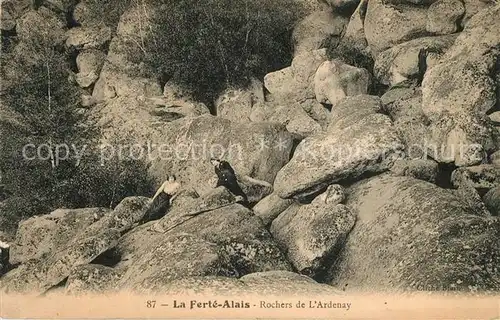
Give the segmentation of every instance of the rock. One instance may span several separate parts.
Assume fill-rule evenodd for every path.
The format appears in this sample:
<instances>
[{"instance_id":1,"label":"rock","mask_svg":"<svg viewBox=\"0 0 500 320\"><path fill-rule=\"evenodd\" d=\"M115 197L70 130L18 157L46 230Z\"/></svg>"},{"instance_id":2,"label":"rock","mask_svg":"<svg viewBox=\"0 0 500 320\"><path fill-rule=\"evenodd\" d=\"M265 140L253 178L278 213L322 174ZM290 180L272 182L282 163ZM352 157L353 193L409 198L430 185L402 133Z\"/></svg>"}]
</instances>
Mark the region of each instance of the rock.
<instances>
[{"instance_id":1,"label":"rock","mask_svg":"<svg viewBox=\"0 0 500 320\"><path fill-rule=\"evenodd\" d=\"M324 106L315 99L308 99L300 103L301 106L312 119L319 123L322 129L325 129L328 125L329 120L330 116L330 111Z\"/></svg>"},{"instance_id":2,"label":"rock","mask_svg":"<svg viewBox=\"0 0 500 320\"><path fill-rule=\"evenodd\" d=\"M492 216L483 202L479 193L472 184L462 184L456 189L450 191L453 193L468 207L470 208L470 212L477 215L482 216Z\"/></svg>"},{"instance_id":3,"label":"rock","mask_svg":"<svg viewBox=\"0 0 500 320\"><path fill-rule=\"evenodd\" d=\"M16 31L19 40L24 42L31 43L34 41L40 41L36 38L44 39L44 43L49 43L55 46L62 44L65 40L66 37L64 32L65 22L58 18L56 14L44 7L41 7L37 10L32 10L28 11L17 20Z\"/></svg>"},{"instance_id":4,"label":"rock","mask_svg":"<svg viewBox=\"0 0 500 320\"><path fill-rule=\"evenodd\" d=\"M456 166L472 166L482 163L485 158L487 153L491 153L498 148L498 133L485 114L476 114L465 111L459 114L450 115L446 113L436 120L432 121L428 127L427 142L427 148L431 157L437 161L443 163L455 163Z\"/></svg>"},{"instance_id":5,"label":"rock","mask_svg":"<svg viewBox=\"0 0 500 320\"><path fill-rule=\"evenodd\" d=\"M290 296L311 295L316 296L325 295L338 295L342 294L340 291L328 285L318 283L309 277L292 272L283 270L262 272L249 274L240 278L243 283L251 288L252 293L267 296Z\"/></svg>"},{"instance_id":6,"label":"rock","mask_svg":"<svg viewBox=\"0 0 500 320\"><path fill-rule=\"evenodd\" d=\"M158 182L163 182L169 173L176 173L184 187L194 188L198 194L202 194L212 189L213 185L209 182L215 175L214 169L209 160L212 157L223 158L230 163L237 174L272 183L277 173L288 160L292 146L292 137L281 125L270 123L236 123L222 118L209 115L204 115L199 117L179 119L153 132L149 141L154 144L148 158L151 162L150 173Z\"/></svg>"},{"instance_id":7,"label":"rock","mask_svg":"<svg viewBox=\"0 0 500 320\"><path fill-rule=\"evenodd\" d=\"M95 294L101 294L114 292L118 283L122 275L113 268L96 264L89 264L85 265L79 265L73 269L68 277L65 288L65 293L73 295L88 294L88 293Z\"/></svg>"},{"instance_id":8,"label":"rock","mask_svg":"<svg viewBox=\"0 0 500 320\"><path fill-rule=\"evenodd\" d=\"M40 259L32 259L27 261L17 268L6 274L0 281L0 287L3 292L8 293L43 293L62 282L70 274L72 269L80 265L88 264L101 254L116 245L121 234L115 229L108 229L99 234L88 237L79 237L74 239L64 247L48 255L44 256Z\"/></svg>"},{"instance_id":9,"label":"rock","mask_svg":"<svg viewBox=\"0 0 500 320\"><path fill-rule=\"evenodd\" d=\"M314 77L318 68L323 62L328 60L326 52L326 48L300 54L294 57L291 66L268 74L264 78L264 85L269 92L278 96L287 96L292 97L298 101L302 101L315 98L314 87Z\"/></svg>"},{"instance_id":10,"label":"rock","mask_svg":"<svg viewBox=\"0 0 500 320\"><path fill-rule=\"evenodd\" d=\"M11 244L10 261L13 264L23 263L33 259L40 259L44 256L52 254L60 250L64 247L81 232L97 221L103 218L109 210L101 208L91 208L87 209L60 209L55 211L48 215L36 216L20 222L15 241Z\"/></svg>"},{"instance_id":11,"label":"rock","mask_svg":"<svg viewBox=\"0 0 500 320\"><path fill-rule=\"evenodd\" d=\"M273 186L269 183L265 181L254 179L250 177L246 176L238 176L238 182L241 188L247 197L250 204L255 204L265 197L271 194L273 190Z\"/></svg>"},{"instance_id":12,"label":"rock","mask_svg":"<svg viewBox=\"0 0 500 320\"><path fill-rule=\"evenodd\" d=\"M348 179L357 179L363 175L382 172L388 170L404 149L388 117L384 115L375 113L379 105L375 103L362 103L356 105L356 101L379 99L362 96L348 98L346 106L353 104L357 108L344 115L340 110L345 110L343 106L339 107L339 116L332 114L330 126L327 132L308 137L299 144L291 160L279 171L274 184L275 190L281 198L310 195L315 193L330 184Z\"/></svg>"},{"instance_id":13,"label":"rock","mask_svg":"<svg viewBox=\"0 0 500 320\"><path fill-rule=\"evenodd\" d=\"M362 60L358 58L363 56L363 60L371 60L371 51L366 38L364 28L364 23L368 4L368 0L361 0L353 14L351 16L338 48L345 53L342 56L343 60L352 65L368 68L368 66L355 64L355 60ZM353 58L353 61L349 60Z\"/></svg>"},{"instance_id":14,"label":"rock","mask_svg":"<svg viewBox=\"0 0 500 320\"><path fill-rule=\"evenodd\" d=\"M116 30L116 35L109 44L109 48L106 62L103 67L99 79L94 86L93 95L98 102L108 101L117 96L129 97L133 99L140 97L153 97L162 95L162 89L159 85L156 79L148 77L142 76L146 71L144 66L134 61L130 61L130 57L141 54L141 50L136 44L141 42L140 35L144 32L142 28L149 28L149 22L148 17L152 16L153 10L150 5L144 3L140 6L135 5L130 7L121 15L119 23Z\"/></svg>"},{"instance_id":15,"label":"rock","mask_svg":"<svg viewBox=\"0 0 500 320\"><path fill-rule=\"evenodd\" d=\"M438 172L438 163L432 160L422 159L413 159L409 160L405 159L396 161L393 166L390 170L395 176L405 176L426 181L432 183L436 183Z\"/></svg>"},{"instance_id":16,"label":"rock","mask_svg":"<svg viewBox=\"0 0 500 320\"><path fill-rule=\"evenodd\" d=\"M463 0L463 4L465 8L465 14L460 22L461 27L466 27L468 22L469 22L472 17L483 10L488 10L492 9L495 5L494 1L472 0Z\"/></svg>"},{"instance_id":17,"label":"rock","mask_svg":"<svg viewBox=\"0 0 500 320\"><path fill-rule=\"evenodd\" d=\"M363 118L377 114L382 112L382 107L381 100L377 96L363 95L359 95L355 96L347 97L339 102L334 108L332 108L328 130L332 132L345 129L351 126Z\"/></svg>"},{"instance_id":18,"label":"rock","mask_svg":"<svg viewBox=\"0 0 500 320\"><path fill-rule=\"evenodd\" d=\"M347 96L353 96L367 93L371 81L369 72L365 69L353 67L343 63L338 60L334 60L330 61L326 61L319 66L314 78L314 89L318 102L330 104L334 106L342 99Z\"/></svg>"},{"instance_id":19,"label":"rock","mask_svg":"<svg viewBox=\"0 0 500 320\"><path fill-rule=\"evenodd\" d=\"M257 104L251 111L250 120L254 122L275 122L287 127L287 131L300 137L305 137L321 131L321 125L311 118L299 103L294 101L290 101L290 99L283 99L283 103L280 98L275 100Z\"/></svg>"},{"instance_id":20,"label":"rock","mask_svg":"<svg viewBox=\"0 0 500 320\"><path fill-rule=\"evenodd\" d=\"M497 152L492 153L489 158L490 158L491 164L495 165L500 167L500 151L495 151Z\"/></svg>"},{"instance_id":21,"label":"rock","mask_svg":"<svg viewBox=\"0 0 500 320\"><path fill-rule=\"evenodd\" d=\"M489 119L496 125L500 124L500 111L495 111L497 112L494 112L488 115Z\"/></svg>"},{"instance_id":22,"label":"rock","mask_svg":"<svg viewBox=\"0 0 500 320\"><path fill-rule=\"evenodd\" d=\"M496 186L488 191L483 197L483 200L485 205L490 213L494 216L500 216L500 186Z\"/></svg>"},{"instance_id":23,"label":"rock","mask_svg":"<svg viewBox=\"0 0 500 320\"><path fill-rule=\"evenodd\" d=\"M249 287L242 282L241 280L234 278L218 276L200 276L198 277L191 277L178 279L167 282L158 289L162 294L183 296L186 295L216 295L220 296L243 295L249 291Z\"/></svg>"},{"instance_id":24,"label":"rock","mask_svg":"<svg viewBox=\"0 0 500 320\"><path fill-rule=\"evenodd\" d=\"M245 90L241 89L228 89L218 98L215 104L218 116L237 122L250 122L250 115L252 111L252 108L256 103L265 101L264 100L263 84L259 81L254 79L249 88Z\"/></svg>"},{"instance_id":25,"label":"rock","mask_svg":"<svg viewBox=\"0 0 500 320\"><path fill-rule=\"evenodd\" d=\"M438 0L430 5L427 15L427 22L426 29L429 33L438 34L449 34L457 32L459 28L459 21L463 16L465 12L465 9L462 1L456 0Z\"/></svg>"},{"instance_id":26,"label":"rock","mask_svg":"<svg viewBox=\"0 0 500 320\"><path fill-rule=\"evenodd\" d=\"M363 181L350 188L347 204L357 215L357 221L348 238L343 251L331 269L332 285L354 292L373 291L375 287L378 292L394 292L422 290L429 291L463 291L484 292L488 290L495 292L499 290L500 271L496 266L499 262L499 220L495 218L475 215L460 199L448 190L442 189L430 183L406 177L391 177L386 175Z\"/></svg>"},{"instance_id":27,"label":"rock","mask_svg":"<svg viewBox=\"0 0 500 320\"><path fill-rule=\"evenodd\" d=\"M79 85L83 88L88 87L94 83L98 78L106 57L104 53L98 50L90 49L91 50L86 50L79 53L76 59L77 69L78 67L79 72L77 75L77 81Z\"/></svg>"},{"instance_id":28,"label":"rock","mask_svg":"<svg viewBox=\"0 0 500 320\"><path fill-rule=\"evenodd\" d=\"M216 276L191 277L174 280L167 283L161 286L161 290L162 294L175 295L215 295L228 296L233 295L243 296L259 294L260 295L285 296L305 294L309 295L340 294L342 293L328 285L318 283L309 277L286 271L269 271L249 274L239 279Z\"/></svg>"},{"instance_id":29,"label":"rock","mask_svg":"<svg viewBox=\"0 0 500 320\"><path fill-rule=\"evenodd\" d=\"M236 275L242 276L247 273L274 270L290 270L291 267L273 239L260 220L249 210L238 204L233 204L228 206L203 213L183 222L182 224L176 225L179 218L190 212L195 212L199 210L184 207L172 208L167 216L157 222L159 229L164 230L168 233L195 233L200 237L207 241L218 244L221 249L229 255L233 264ZM235 224L239 228L234 228Z\"/></svg>"},{"instance_id":30,"label":"rock","mask_svg":"<svg viewBox=\"0 0 500 320\"><path fill-rule=\"evenodd\" d=\"M191 234L181 233L177 234L165 237L152 244L148 250L143 251L138 259L133 262L124 274L119 283L120 287L133 289L139 291L156 291L164 284L176 279L193 276L203 276L207 275L228 276L234 272L228 267L229 263L229 256L225 253L215 244L211 243Z\"/></svg>"},{"instance_id":31,"label":"rock","mask_svg":"<svg viewBox=\"0 0 500 320\"><path fill-rule=\"evenodd\" d=\"M8 31L12 31L16 26L16 20L23 15L24 12L29 8L30 4L30 0L3 0L0 5L1 6L0 11L0 29Z\"/></svg>"},{"instance_id":32,"label":"rock","mask_svg":"<svg viewBox=\"0 0 500 320\"><path fill-rule=\"evenodd\" d=\"M112 33L110 28L106 26L93 26L89 27L76 27L72 28L67 31L67 36L66 45L68 48L73 47L79 50L88 49L104 49L105 45L111 40Z\"/></svg>"},{"instance_id":33,"label":"rock","mask_svg":"<svg viewBox=\"0 0 500 320\"><path fill-rule=\"evenodd\" d=\"M422 109L422 94L420 88L408 87L402 86L392 88L381 97L384 111L391 117L394 126L399 136L405 144L405 154L408 159L427 159L429 153L428 149L428 143L426 139L429 121Z\"/></svg>"},{"instance_id":34,"label":"rock","mask_svg":"<svg viewBox=\"0 0 500 320\"><path fill-rule=\"evenodd\" d=\"M311 203L312 204L319 205L324 204L324 203L333 205L340 204L344 202L346 198L345 190L341 185L335 184L328 186L328 187L325 192L322 193L315 198L314 199Z\"/></svg>"},{"instance_id":35,"label":"rock","mask_svg":"<svg viewBox=\"0 0 500 320\"><path fill-rule=\"evenodd\" d=\"M274 270L291 270L291 266L259 219L249 210L238 204L227 204L221 208L215 201L198 198L192 198L186 195L177 197L168 213L159 220L145 224L134 229L122 238L113 253L121 259L114 268L125 275L120 282L120 286L135 286L141 290L160 290L169 282L178 278L194 276L222 276L239 277L250 272ZM158 259L158 264L150 264L150 259ZM186 216L204 210L200 214L190 217Z\"/></svg>"},{"instance_id":36,"label":"rock","mask_svg":"<svg viewBox=\"0 0 500 320\"><path fill-rule=\"evenodd\" d=\"M304 205L297 208L294 206L290 207L278 216L272 223L270 231L280 246L285 249L288 258L299 272L309 276L314 277L321 275L325 267L325 263L335 258L349 232L354 225L356 218L345 205L318 201L308 205Z\"/></svg>"},{"instance_id":37,"label":"rock","mask_svg":"<svg viewBox=\"0 0 500 320\"><path fill-rule=\"evenodd\" d=\"M376 57L379 53L396 45L422 36L426 34L427 14L427 9L424 7L409 5L392 5L384 3L382 0L377 0L373 1L368 1L368 5L364 22L364 31L373 56Z\"/></svg>"},{"instance_id":38,"label":"rock","mask_svg":"<svg viewBox=\"0 0 500 320\"><path fill-rule=\"evenodd\" d=\"M262 221L264 225L268 226L276 217L290 206L294 201L291 199L283 199L279 197L276 193L272 193L264 198L253 207L252 209L255 215L259 217Z\"/></svg>"},{"instance_id":39,"label":"rock","mask_svg":"<svg viewBox=\"0 0 500 320\"><path fill-rule=\"evenodd\" d=\"M432 120L432 143L450 149L455 145L463 144L467 146L476 145L478 149L482 148L481 152L490 153L498 149L497 132L485 118L485 114L496 105L496 86L492 74L498 54L496 48L500 43L500 36L496 31L500 26L500 21L496 18L500 11L500 7L496 6L490 10L484 10L474 16L457 38L454 44L437 64L426 72L422 85L423 100L422 105L423 111ZM481 162L484 157L481 153L477 159L474 152L468 152L462 155L458 153L453 154L450 160L459 166L473 165Z\"/></svg>"},{"instance_id":40,"label":"rock","mask_svg":"<svg viewBox=\"0 0 500 320\"><path fill-rule=\"evenodd\" d=\"M340 36L347 23L347 19L329 10L323 10L321 11L315 11L310 14L300 21L294 29L292 36L292 40L294 44L294 56L322 48L324 45L326 40L334 36Z\"/></svg>"},{"instance_id":41,"label":"rock","mask_svg":"<svg viewBox=\"0 0 500 320\"><path fill-rule=\"evenodd\" d=\"M107 214L98 221L86 228L83 232L84 235L90 236L94 234L98 234L109 229L116 229L122 234L130 230L134 225L136 223L140 221L146 212L151 201L151 199L144 197L127 197L118 204L113 211Z\"/></svg>"},{"instance_id":42,"label":"rock","mask_svg":"<svg viewBox=\"0 0 500 320\"><path fill-rule=\"evenodd\" d=\"M432 68L433 61L438 58L453 44L456 38L455 34L437 37L425 37L416 39L402 43L380 53L377 57L374 67L374 74L381 83L388 85L394 85L409 79L417 79L421 80L426 68Z\"/></svg>"},{"instance_id":43,"label":"rock","mask_svg":"<svg viewBox=\"0 0 500 320\"><path fill-rule=\"evenodd\" d=\"M458 187L467 184L472 186L477 189L481 190L494 188L500 184L500 168L494 165L486 164L476 166L456 168L458 169L454 170L451 176L451 181L454 187Z\"/></svg>"}]
</instances>

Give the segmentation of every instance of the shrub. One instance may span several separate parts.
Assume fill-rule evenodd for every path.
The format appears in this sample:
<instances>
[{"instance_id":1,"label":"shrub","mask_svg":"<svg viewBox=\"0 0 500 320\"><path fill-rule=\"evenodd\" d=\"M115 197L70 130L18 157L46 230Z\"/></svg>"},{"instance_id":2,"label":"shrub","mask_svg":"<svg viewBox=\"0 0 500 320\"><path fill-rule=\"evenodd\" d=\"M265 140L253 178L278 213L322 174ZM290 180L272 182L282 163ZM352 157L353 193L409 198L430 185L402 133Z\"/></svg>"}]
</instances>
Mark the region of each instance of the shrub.
<instances>
[{"instance_id":1,"label":"shrub","mask_svg":"<svg viewBox=\"0 0 500 320\"><path fill-rule=\"evenodd\" d=\"M163 82L170 80L191 92L196 99L206 103L211 103L223 89L230 85L240 87L247 86L252 77L262 78L266 73L279 69L290 64L292 48L291 37L292 30L296 22L304 13L303 5L294 0L157 0L150 4L155 8L151 18L151 27L144 37L144 47L140 50L144 53L140 58L145 64L150 73L154 75ZM136 58L135 51L129 57Z\"/></svg>"},{"instance_id":2,"label":"shrub","mask_svg":"<svg viewBox=\"0 0 500 320\"><path fill-rule=\"evenodd\" d=\"M14 50L1 56L1 75L3 80L2 103L0 111L7 110L6 115L14 115L16 122L5 118L0 120L0 170L2 199L0 211L2 227L15 228L19 220L38 214L45 214L57 208L93 207L98 206L113 207L126 196L137 195L151 195L152 184L147 177L147 166L143 163L129 160L101 165L97 148L100 132L96 124L80 106L80 89L69 80L70 63L67 54L59 48L54 48L50 39L39 33L33 32L30 39L23 39L18 45L23 50ZM81 159L73 156L56 161L56 145L76 146L80 151L84 145L89 147ZM28 155L32 159L27 159L23 154L23 147L28 144L49 146L44 149L43 157L36 157L31 149Z\"/></svg>"}]
</instances>

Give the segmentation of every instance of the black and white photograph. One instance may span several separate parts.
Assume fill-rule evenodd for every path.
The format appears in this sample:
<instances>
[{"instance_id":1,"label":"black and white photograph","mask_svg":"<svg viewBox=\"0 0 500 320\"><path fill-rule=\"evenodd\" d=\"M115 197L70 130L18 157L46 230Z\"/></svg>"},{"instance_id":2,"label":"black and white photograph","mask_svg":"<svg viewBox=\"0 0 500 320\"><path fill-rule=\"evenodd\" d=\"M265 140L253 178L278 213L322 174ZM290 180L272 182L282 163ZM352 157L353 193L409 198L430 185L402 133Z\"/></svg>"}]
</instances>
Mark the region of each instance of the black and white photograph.
<instances>
[{"instance_id":1,"label":"black and white photograph","mask_svg":"<svg viewBox=\"0 0 500 320\"><path fill-rule=\"evenodd\" d=\"M0 0L0 319L144 319L205 318L216 319L500 319L500 0Z\"/></svg>"}]
</instances>

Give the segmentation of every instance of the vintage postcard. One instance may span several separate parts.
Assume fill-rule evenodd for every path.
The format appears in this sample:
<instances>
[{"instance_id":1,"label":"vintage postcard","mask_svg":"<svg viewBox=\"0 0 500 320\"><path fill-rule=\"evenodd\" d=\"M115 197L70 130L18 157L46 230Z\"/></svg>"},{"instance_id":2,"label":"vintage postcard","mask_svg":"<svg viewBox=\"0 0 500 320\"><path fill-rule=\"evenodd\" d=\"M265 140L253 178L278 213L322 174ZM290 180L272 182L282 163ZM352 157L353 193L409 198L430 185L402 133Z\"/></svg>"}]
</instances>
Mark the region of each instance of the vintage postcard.
<instances>
[{"instance_id":1,"label":"vintage postcard","mask_svg":"<svg viewBox=\"0 0 500 320\"><path fill-rule=\"evenodd\" d=\"M0 0L0 319L500 319L500 0Z\"/></svg>"}]
</instances>

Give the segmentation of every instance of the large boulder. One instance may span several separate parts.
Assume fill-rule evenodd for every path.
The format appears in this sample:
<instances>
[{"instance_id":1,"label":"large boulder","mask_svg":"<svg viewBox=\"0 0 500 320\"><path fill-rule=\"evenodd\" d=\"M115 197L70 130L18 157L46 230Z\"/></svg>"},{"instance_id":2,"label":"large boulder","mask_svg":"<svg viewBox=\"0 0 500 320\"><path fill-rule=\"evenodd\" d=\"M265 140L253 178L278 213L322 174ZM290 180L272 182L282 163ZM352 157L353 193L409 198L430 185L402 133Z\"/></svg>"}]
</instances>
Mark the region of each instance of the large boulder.
<instances>
[{"instance_id":1,"label":"large boulder","mask_svg":"<svg viewBox=\"0 0 500 320\"><path fill-rule=\"evenodd\" d=\"M112 33L111 28L104 25L100 26L84 27L75 27L68 30L66 34L67 38L66 41L66 45L68 48L72 47L78 50L91 49L105 49L105 46L111 41Z\"/></svg>"},{"instance_id":2,"label":"large boulder","mask_svg":"<svg viewBox=\"0 0 500 320\"><path fill-rule=\"evenodd\" d=\"M233 204L227 200L214 201L214 195L208 195L203 198L195 198L186 195L178 197L167 215L161 219L136 228L124 236L113 251L114 256L121 257L115 267L116 271L124 275L116 286L121 287L137 286L139 290L152 290L159 289L173 280L193 276L224 276L237 277L254 272L274 270L292 270L290 265L259 218L255 217L249 210L238 204ZM157 264L151 264L150 259L159 259Z\"/></svg>"},{"instance_id":3,"label":"large boulder","mask_svg":"<svg viewBox=\"0 0 500 320\"><path fill-rule=\"evenodd\" d=\"M289 96L293 97L298 101L302 101L315 98L314 87L314 77L318 68L323 62L328 60L326 49L320 49L300 54L294 57L291 66L268 74L264 77L264 84L267 90L271 93L280 96Z\"/></svg>"},{"instance_id":4,"label":"large boulder","mask_svg":"<svg viewBox=\"0 0 500 320\"><path fill-rule=\"evenodd\" d=\"M468 167L464 167L458 168L454 170L451 176L451 181L453 185L457 188L466 184L470 185L475 188L479 190L488 190L494 188L500 184L500 167L495 165L487 164L482 164L476 166Z\"/></svg>"},{"instance_id":5,"label":"large boulder","mask_svg":"<svg viewBox=\"0 0 500 320\"><path fill-rule=\"evenodd\" d=\"M330 61L326 61L319 66L314 78L314 87L316 98L320 103L330 104L334 107L341 100L347 96L352 96L364 94L367 94L369 86L371 82L371 77L368 71L363 68L359 68L348 65L338 60L334 60Z\"/></svg>"},{"instance_id":6,"label":"large boulder","mask_svg":"<svg viewBox=\"0 0 500 320\"><path fill-rule=\"evenodd\" d=\"M10 261L13 264L23 263L29 260L42 258L42 256L56 252L63 247L80 233L91 225L104 217L110 211L103 208L91 208L87 209L60 209L55 211L48 215L36 216L20 222L15 240L12 244L11 248Z\"/></svg>"},{"instance_id":7,"label":"large boulder","mask_svg":"<svg viewBox=\"0 0 500 320\"><path fill-rule=\"evenodd\" d=\"M63 247L56 251L42 257L39 260L33 259L27 261L17 268L6 274L0 281L0 288L3 292L20 293L43 293L65 280L74 268L80 265L88 264L103 253L116 245L121 235L119 231L115 229L107 229L100 233L87 237L83 236L74 238Z\"/></svg>"},{"instance_id":8,"label":"large boulder","mask_svg":"<svg viewBox=\"0 0 500 320\"><path fill-rule=\"evenodd\" d=\"M390 170L393 175L398 176L405 176L414 178L419 179L433 183L436 183L438 175L438 163L432 160L428 159L405 159L396 161L393 166Z\"/></svg>"},{"instance_id":9,"label":"large boulder","mask_svg":"<svg viewBox=\"0 0 500 320\"><path fill-rule=\"evenodd\" d=\"M401 43L420 37L426 33L427 15L427 9L422 6L394 4L388 3L381 0L370 0L367 7L366 16L364 22L364 31L372 53L375 57L381 52Z\"/></svg>"},{"instance_id":10,"label":"large boulder","mask_svg":"<svg viewBox=\"0 0 500 320\"><path fill-rule=\"evenodd\" d=\"M428 130L429 121L422 110L422 94L420 88L411 85L407 86L394 86L381 97L384 111L391 117L394 126L399 136L406 146L405 151L407 158L412 159L427 159L428 154L426 137Z\"/></svg>"},{"instance_id":11,"label":"large boulder","mask_svg":"<svg viewBox=\"0 0 500 320\"><path fill-rule=\"evenodd\" d=\"M150 174L161 183L166 179L168 174L176 174L184 186L194 188L200 195L214 188L214 181L216 177L213 166L209 161L210 157L222 157L231 164L237 174L272 183L277 173L288 160L293 145L292 136L282 125L271 123L236 123L222 118L209 115L205 115L197 117L185 118L172 122L168 125L153 131L153 136L150 141L154 143L150 157L151 161Z\"/></svg>"},{"instance_id":12,"label":"large boulder","mask_svg":"<svg viewBox=\"0 0 500 320\"><path fill-rule=\"evenodd\" d=\"M388 85L394 85L409 79L415 79L422 78L426 69L432 67L443 54L453 43L456 37L455 35L447 35L449 36L431 37L425 37L412 40L395 46L389 49L384 51L377 56L374 67L374 74L381 83Z\"/></svg>"},{"instance_id":13,"label":"large boulder","mask_svg":"<svg viewBox=\"0 0 500 320\"><path fill-rule=\"evenodd\" d=\"M465 10L463 2L458 0L438 0L430 5L427 16L428 18L426 28L427 31L434 34L449 34L457 32L459 28L459 24L460 20L463 16L465 14Z\"/></svg>"},{"instance_id":14,"label":"large boulder","mask_svg":"<svg viewBox=\"0 0 500 320\"><path fill-rule=\"evenodd\" d=\"M276 218L295 201L292 199L283 199L275 193L271 193L271 194L264 198L259 202L252 208L254 214L260 218L266 226L270 225L272 221Z\"/></svg>"},{"instance_id":15,"label":"large boulder","mask_svg":"<svg viewBox=\"0 0 500 320\"><path fill-rule=\"evenodd\" d=\"M388 117L382 114L376 113L381 104L371 101L378 99L368 96L347 97L340 105L337 116L333 114L328 132L322 133L308 137L299 144L291 160L278 173L274 186L276 191L280 197L287 198L313 194L332 183L348 179L357 179L366 174L378 173L388 170L404 148Z\"/></svg>"},{"instance_id":16,"label":"large boulder","mask_svg":"<svg viewBox=\"0 0 500 320\"><path fill-rule=\"evenodd\" d=\"M483 10L474 16L457 38L454 44L437 64L426 72L422 85L422 107L424 112L431 120L431 143L444 149L451 157L445 160L442 154L433 155L442 162L454 162L459 166L468 166L480 163L485 157L485 153L490 153L498 149L498 134L496 129L492 127L485 115L496 103L496 85L492 74L496 67L495 62L499 55L497 48L500 43L500 35L497 31L500 27L500 23L497 17L500 12L500 5L488 10ZM473 146L469 151L458 150L460 145Z\"/></svg>"},{"instance_id":17,"label":"large boulder","mask_svg":"<svg viewBox=\"0 0 500 320\"><path fill-rule=\"evenodd\" d=\"M241 296L253 295L292 296L299 295L318 296L327 294L340 295L343 293L329 285L317 283L309 277L288 271L269 271L249 274L238 279L229 277L217 276L203 276L189 277L173 280L163 284L158 284L155 289L163 294L172 295L200 295L205 296L209 295L232 296L236 295Z\"/></svg>"},{"instance_id":18,"label":"large boulder","mask_svg":"<svg viewBox=\"0 0 500 320\"><path fill-rule=\"evenodd\" d=\"M322 10L313 12L300 21L294 29L292 36L294 45L294 56L322 48L325 44L325 41L331 37L340 36L347 23L347 19L344 17L337 14L330 10Z\"/></svg>"},{"instance_id":19,"label":"large boulder","mask_svg":"<svg viewBox=\"0 0 500 320\"><path fill-rule=\"evenodd\" d=\"M144 66L140 65L137 61L131 61L131 56L142 54L138 45L141 41L141 35L143 35L150 22L147 18L151 16L153 10L150 5L142 4L141 6L135 5L128 8L121 17L116 30L116 36L111 40L106 61L102 69L99 79L94 86L93 97L97 102L108 101L117 96L122 96L134 98L141 96L145 97L162 96L162 89L155 79L143 76L144 72Z\"/></svg>"},{"instance_id":20,"label":"large boulder","mask_svg":"<svg viewBox=\"0 0 500 320\"><path fill-rule=\"evenodd\" d=\"M270 230L274 237L287 254L288 259L292 262L295 268L301 273L313 277L321 276L325 269L325 263L330 261L335 258L342 246L349 232L354 225L356 219L347 206L333 202L319 201L307 205L299 206L292 206L279 215L272 223Z\"/></svg>"},{"instance_id":21,"label":"large boulder","mask_svg":"<svg viewBox=\"0 0 500 320\"><path fill-rule=\"evenodd\" d=\"M264 95L263 84L254 78L247 89L230 88L225 90L220 96L215 103L215 107L217 111L217 115L224 118L237 122L249 122L252 108L255 104L263 102L265 100Z\"/></svg>"},{"instance_id":22,"label":"large boulder","mask_svg":"<svg viewBox=\"0 0 500 320\"><path fill-rule=\"evenodd\" d=\"M87 264L85 265L79 265L73 269L68 277L65 288L65 293L77 295L81 294L98 294L109 293L117 290L117 285L122 276L122 274L113 268L98 264Z\"/></svg>"},{"instance_id":23,"label":"large boulder","mask_svg":"<svg viewBox=\"0 0 500 320\"><path fill-rule=\"evenodd\" d=\"M276 98L278 99L271 100L255 105L251 111L250 118L252 122L275 122L286 126L287 131L300 137L304 137L321 131L321 125L312 118L309 115L300 104L292 99L284 99Z\"/></svg>"},{"instance_id":24,"label":"large boulder","mask_svg":"<svg viewBox=\"0 0 500 320\"><path fill-rule=\"evenodd\" d=\"M76 76L76 81L82 88L86 88L90 86L95 83L99 77L100 72L104 63L106 56L102 51L94 49L86 50L79 53L76 59L77 68L79 72Z\"/></svg>"},{"instance_id":25,"label":"large boulder","mask_svg":"<svg viewBox=\"0 0 500 320\"><path fill-rule=\"evenodd\" d=\"M207 275L226 276L230 276L235 272L230 268L229 256L214 243L209 242L191 234L177 233L177 234L163 237L157 241L151 244L150 250L145 250L130 266L120 279L119 286L123 288L132 288L136 290L155 290L155 288L175 279L193 276L203 276Z\"/></svg>"},{"instance_id":26,"label":"large boulder","mask_svg":"<svg viewBox=\"0 0 500 320\"><path fill-rule=\"evenodd\" d=\"M331 269L332 285L356 292L365 291L405 291L424 290L435 291L454 290L470 292L483 292L489 290L496 292L500 289L500 272L499 221L496 217L477 215L458 197L454 193L423 181L405 177L392 177L385 175L360 182L350 189L347 204L357 215L356 224L349 235L343 251Z\"/></svg>"}]
</instances>

